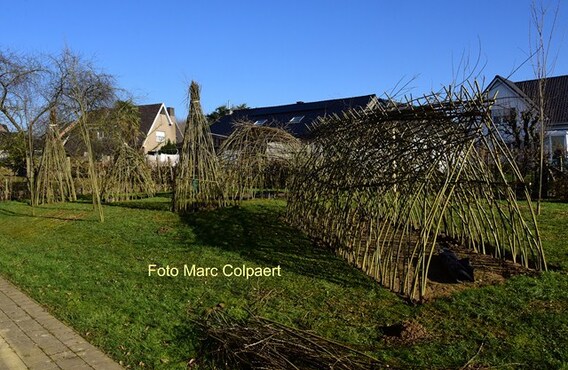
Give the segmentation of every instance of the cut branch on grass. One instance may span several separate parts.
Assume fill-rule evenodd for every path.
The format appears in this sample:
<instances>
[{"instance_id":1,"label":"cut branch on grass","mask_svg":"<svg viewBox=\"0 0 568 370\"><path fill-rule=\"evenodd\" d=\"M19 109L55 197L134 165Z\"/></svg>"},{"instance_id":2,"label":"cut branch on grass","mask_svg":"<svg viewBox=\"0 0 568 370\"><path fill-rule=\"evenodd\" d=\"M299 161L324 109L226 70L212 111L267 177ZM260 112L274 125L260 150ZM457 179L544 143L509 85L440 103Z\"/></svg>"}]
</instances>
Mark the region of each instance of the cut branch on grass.
<instances>
[{"instance_id":1,"label":"cut branch on grass","mask_svg":"<svg viewBox=\"0 0 568 370\"><path fill-rule=\"evenodd\" d=\"M201 353L215 364L231 368L272 369L276 370L293 369L331 369L376 369L382 367L379 361L371 356L340 343L326 339L313 333L296 329L278 322L248 313L250 317L240 320L234 319L223 310L216 307L205 317L204 321L196 323L202 332L203 342Z\"/></svg>"}]
</instances>

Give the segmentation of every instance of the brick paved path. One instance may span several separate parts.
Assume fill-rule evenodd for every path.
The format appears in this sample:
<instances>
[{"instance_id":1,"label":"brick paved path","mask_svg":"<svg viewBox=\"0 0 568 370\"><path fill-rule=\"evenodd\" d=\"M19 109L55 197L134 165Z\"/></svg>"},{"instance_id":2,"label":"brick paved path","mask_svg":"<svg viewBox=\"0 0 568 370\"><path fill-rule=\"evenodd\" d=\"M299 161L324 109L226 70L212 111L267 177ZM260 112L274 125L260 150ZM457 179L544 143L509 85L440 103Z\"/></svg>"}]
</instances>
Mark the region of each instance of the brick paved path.
<instances>
[{"instance_id":1,"label":"brick paved path","mask_svg":"<svg viewBox=\"0 0 568 370\"><path fill-rule=\"evenodd\" d=\"M41 370L62 369L79 370L86 369L117 370L122 369L119 365L86 341L70 328L56 319L35 302L24 294L11 283L0 277L0 370L19 370L36 369Z\"/></svg>"}]
</instances>

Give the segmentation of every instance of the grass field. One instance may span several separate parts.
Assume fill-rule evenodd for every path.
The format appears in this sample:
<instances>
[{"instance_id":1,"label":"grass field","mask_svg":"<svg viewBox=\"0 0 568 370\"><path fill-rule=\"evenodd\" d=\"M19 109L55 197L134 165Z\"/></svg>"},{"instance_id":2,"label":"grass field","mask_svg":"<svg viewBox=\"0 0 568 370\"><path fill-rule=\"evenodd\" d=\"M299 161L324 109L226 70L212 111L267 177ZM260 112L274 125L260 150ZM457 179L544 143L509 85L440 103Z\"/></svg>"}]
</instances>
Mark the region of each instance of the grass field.
<instances>
[{"instance_id":1,"label":"grass field","mask_svg":"<svg viewBox=\"0 0 568 370\"><path fill-rule=\"evenodd\" d=\"M415 306L384 289L328 251L320 249L282 221L284 201L250 201L241 207L198 213L182 218L168 211L169 198L158 198L105 206L105 223L98 222L89 204L78 203L41 206L32 218L30 206L16 202L0 203L0 273L15 283L86 338L124 365L133 368L185 369L189 360L196 357L202 368L209 368L198 354L200 343L195 322L200 320L207 309L222 302L231 315L241 317L249 309L268 318L342 342L372 355L391 367L412 368L459 368L467 364L473 367L526 368L568 368L568 204L546 203L539 220L551 271L532 277L518 275L502 285L468 290L450 297ZM262 267L281 266L281 277L182 277L184 264L205 267L239 266ZM420 329L413 338L394 338L385 334L384 327L402 322L411 322ZM150 263L160 267L176 267L181 271L178 277L147 276Z\"/></svg>"}]
</instances>

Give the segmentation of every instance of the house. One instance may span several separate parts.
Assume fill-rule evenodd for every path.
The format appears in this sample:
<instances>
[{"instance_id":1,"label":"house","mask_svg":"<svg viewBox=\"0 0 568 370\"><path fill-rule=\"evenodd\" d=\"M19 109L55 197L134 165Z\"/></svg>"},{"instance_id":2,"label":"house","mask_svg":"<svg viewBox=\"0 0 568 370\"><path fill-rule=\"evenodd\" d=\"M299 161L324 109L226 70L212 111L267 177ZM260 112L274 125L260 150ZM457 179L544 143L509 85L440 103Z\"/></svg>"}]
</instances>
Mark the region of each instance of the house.
<instances>
[{"instance_id":1,"label":"house","mask_svg":"<svg viewBox=\"0 0 568 370\"><path fill-rule=\"evenodd\" d=\"M257 125L276 127L284 127L295 136L301 139L309 139L310 135L310 127L318 118L340 113L347 110L356 108L360 109L373 108L379 101L373 93L372 95L368 95L353 97L311 102L305 102L299 101L293 104L235 110L229 115L223 117L214 123L210 127L215 146L218 147L233 131L235 123L245 121L251 122Z\"/></svg>"},{"instance_id":2,"label":"house","mask_svg":"<svg viewBox=\"0 0 568 370\"><path fill-rule=\"evenodd\" d=\"M7 125L3 124L0 124L0 134L3 133L8 133L9 131Z\"/></svg>"},{"instance_id":3,"label":"house","mask_svg":"<svg viewBox=\"0 0 568 370\"><path fill-rule=\"evenodd\" d=\"M138 109L140 119L139 126L140 133L137 146L146 154L154 154L164 145L169 141L176 144L176 134L178 130L173 108L167 107L162 103L157 104L139 105L135 107ZM117 143L117 127L113 121L112 112L112 108L102 108L89 114L89 124L91 132L91 143L97 156L108 156L113 154ZM85 149L83 141L79 131L75 129L76 124L65 127L61 132L68 154L74 156L80 156L85 154Z\"/></svg>"},{"instance_id":4,"label":"house","mask_svg":"<svg viewBox=\"0 0 568 370\"><path fill-rule=\"evenodd\" d=\"M179 135L179 129L175 117L174 108L167 107L162 103L156 103L158 104L140 105L138 107L140 114L140 129L143 134L140 140L140 145L145 153L150 153L158 151L160 147L166 144L168 140L175 144L177 135Z\"/></svg>"},{"instance_id":5,"label":"house","mask_svg":"<svg viewBox=\"0 0 568 370\"><path fill-rule=\"evenodd\" d=\"M490 97L496 96L496 100L491 112L494 123L500 124L507 120L515 118L521 123L523 114L530 113L534 117L538 117L539 107L538 103L539 79L514 82L497 75L488 86L486 90ZM568 75L545 78L544 91L544 110L546 125L545 148L551 160L554 153L561 153L566 157L568 146Z\"/></svg>"}]
</instances>

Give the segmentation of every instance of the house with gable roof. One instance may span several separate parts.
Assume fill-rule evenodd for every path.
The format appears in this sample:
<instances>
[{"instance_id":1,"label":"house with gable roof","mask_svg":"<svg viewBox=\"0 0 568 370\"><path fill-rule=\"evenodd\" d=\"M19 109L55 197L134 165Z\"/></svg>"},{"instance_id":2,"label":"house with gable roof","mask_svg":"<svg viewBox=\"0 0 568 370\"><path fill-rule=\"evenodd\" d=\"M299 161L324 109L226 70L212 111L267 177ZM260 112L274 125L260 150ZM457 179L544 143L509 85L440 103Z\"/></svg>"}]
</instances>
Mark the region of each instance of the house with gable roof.
<instances>
[{"instance_id":1,"label":"house with gable roof","mask_svg":"<svg viewBox=\"0 0 568 370\"><path fill-rule=\"evenodd\" d=\"M174 113L174 109L166 106L163 102L158 104L139 105L135 107L138 109L140 120L138 146L145 154L153 154L157 152L169 141L176 145L176 137L179 130ZM108 141L113 135L113 126L106 121L113 108L105 108L92 113L94 118L92 126L93 136L92 142L93 146L99 148L100 153L104 155L111 155L113 146L109 146L110 141ZM83 155L85 152L83 141L77 130L71 130L64 136L65 147L69 154L74 155Z\"/></svg>"},{"instance_id":2,"label":"house with gable roof","mask_svg":"<svg viewBox=\"0 0 568 370\"><path fill-rule=\"evenodd\" d=\"M174 108L166 107L163 102L158 104L141 105L137 106L140 113L140 130L142 133L140 140L140 146L146 154L158 151L164 145L169 141L175 144L177 135L179 135L179 128L176 121Z\"/></svg>"},{"instance_id":3,"label":"house with gable roof","mask_svg":"<svg viewBox=\"0 0 568 370\"><path fill-rule=\"evenodd\" d=\"M539 109L539 79L514 82L497 75L486 89L490 97L496 96L496 100L491 110L493 121L498 124L511 117L516 117L520 123L522 114L529 112L537 118ZM544 90L544 109L546 124L545 150L551 160L554 153L561 153L566 158L568 147L568 74L563 76L549 77L545 79Z\"/></svg>"}]
</instances>

